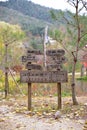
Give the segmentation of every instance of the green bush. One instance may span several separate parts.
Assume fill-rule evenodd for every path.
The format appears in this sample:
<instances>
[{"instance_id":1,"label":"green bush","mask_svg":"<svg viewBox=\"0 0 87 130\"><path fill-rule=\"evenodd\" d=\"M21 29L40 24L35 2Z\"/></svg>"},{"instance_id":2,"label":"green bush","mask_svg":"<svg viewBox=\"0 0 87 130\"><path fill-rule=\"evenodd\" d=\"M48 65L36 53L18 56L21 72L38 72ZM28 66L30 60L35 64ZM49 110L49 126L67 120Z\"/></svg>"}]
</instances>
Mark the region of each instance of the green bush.
<instances>
[{"instance_id":1,"label":"green bush","mask_svg":"<svg viewBox=\"0 0 87 130\"><path fill-rule=\"evenodd\" d=\"M76 79L79 80L87 81L87 76L82 77Z\"/></svg>"}]
</instances>

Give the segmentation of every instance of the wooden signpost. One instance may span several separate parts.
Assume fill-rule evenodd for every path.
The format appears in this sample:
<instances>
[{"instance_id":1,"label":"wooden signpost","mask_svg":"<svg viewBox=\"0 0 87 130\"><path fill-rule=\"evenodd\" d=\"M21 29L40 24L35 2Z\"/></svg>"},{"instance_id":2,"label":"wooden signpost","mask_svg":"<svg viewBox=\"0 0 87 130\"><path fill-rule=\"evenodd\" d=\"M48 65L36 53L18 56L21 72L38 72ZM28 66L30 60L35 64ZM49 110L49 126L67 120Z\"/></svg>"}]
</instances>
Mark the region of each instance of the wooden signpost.
<instances>
[{"instance_id":1,"label":"wooden signpost","mask_svg":"<svg viewBox=\"0 0 87 130\"><path fill-rule=\"evenodd\" d=\"M36 55L41 55L39 54L43 55L42 54L40 51L34 50L27 50L27 54L26 56L22 56L22 60L23 64L25 61L26 65L26 69L28 70L24 70L20 72L20 78L21 82L26 83L28 83L28 110L31 110L31 83L57 83L58 97L58 109L61 109L61 83L67 82L68 80L67 71L63 70L62 65L62 64L66 62L66 58L64 57L65 51L63 49L60 49L56 50L50 50L46 51L46 55L50 57L51 59L50 63L46 65L46 68L49 70L44 69L39 65L35 64L36 60L37 62ZM34 64L32 63L33 61L34 63Z\"/></svg>"},{"instance_id":2,"label":"wooden signpost","mask_svg":"<svg viewBox=\"0 0 87 130\"><path fill-rule=\"evenodd\" d=\"M45 53L52 58L53 64L47 66L47 68L53 68L57 69L58 72L62 72L64 73L64 71L62 69L62 64L66 62L67 61L65 57L64 58L65 51L63 49L60 49L56 50L49 50ZM66 71L66 75L62 76L58 75L60 78L61 76L61 81L57 81L57 87L58 93L57 91L58 95L58 109L61 109L62 105L61 107L61 83L64 82L68 82L67 81L67 72ZM66 79L66 81L64 79L64 78L65 76ZM56 78L56 75L53 77ZM63 71L61 71L61 70L62 70Z\"/></svg>"}]
</instances>

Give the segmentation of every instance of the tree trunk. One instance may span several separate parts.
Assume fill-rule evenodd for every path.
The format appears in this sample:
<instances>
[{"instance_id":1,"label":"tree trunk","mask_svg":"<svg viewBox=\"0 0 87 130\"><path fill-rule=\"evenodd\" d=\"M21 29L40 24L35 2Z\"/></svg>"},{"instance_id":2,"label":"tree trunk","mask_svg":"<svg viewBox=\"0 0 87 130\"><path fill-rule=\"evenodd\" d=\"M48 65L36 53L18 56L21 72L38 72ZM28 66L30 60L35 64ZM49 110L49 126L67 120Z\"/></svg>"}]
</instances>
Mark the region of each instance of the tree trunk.
<instances>
[{"instance_id":1,"label":"tree trunk","mask_svg":"<svg viewBox=\"0 0 87 130\"><path fill-rule=\"evenodd\" d=\"M5 97L6 99L9 91L9 87L8 76L8 71L7 58L7 47L8 47L6 43L5 48Z\"/></svg>"},{"instance_id":2,"label":"tree trunk","mask_svg":"<svg viewBox=\"0 0 87 130\"><path fill-rule=\"evenodd\" d=\"M8 76L8 68L5 68L5 97L6 99L9 91L9 87Z\"/></svg>"},{"instance_id":3,"label":"tree trunk","mask_svg":"<svg viewBox=\"0 0 87 130\"><path fill-rule=\"evenodd\" d=\"M75 61L73 65L72 76L72 82L71 86L72 90L72 95L73 105L78 105L78 103L76 99L76 95L75 86L75 73L76 63Z\"/></svg>"},{"instance_id":4,"label":"tree trunk","mask_svg":"<svg viewBox=\"0 0 87 130\"><path fill-rule=\"evenodd\" d=\"M82 64L81 69L81 77L83 77L84 73L84 66Z\"/></svg>"}]
</instances>

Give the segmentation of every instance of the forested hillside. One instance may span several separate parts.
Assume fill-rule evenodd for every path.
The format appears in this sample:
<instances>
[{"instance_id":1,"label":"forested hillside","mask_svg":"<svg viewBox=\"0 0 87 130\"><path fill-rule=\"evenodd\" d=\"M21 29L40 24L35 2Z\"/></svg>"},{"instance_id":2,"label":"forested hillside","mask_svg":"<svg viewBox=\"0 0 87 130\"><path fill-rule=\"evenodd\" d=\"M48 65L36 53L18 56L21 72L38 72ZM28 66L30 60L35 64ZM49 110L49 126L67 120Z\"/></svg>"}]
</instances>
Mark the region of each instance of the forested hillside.
<instances>
[{"instance_id":1,"label":"forested hillside","mask_svg":"<svg viewBox=\"0 0 87 130\"><path fill-rule=\"evenodd\" d=\"M29 33L30 32L34 35L40 34L41 36L42 31L45 26L45 25L49 25L50 27L54 26L52 24L41 20L37 19L36 18L25 15L15 10L6 8L7 7L0 7L0 21L4 21L12 24L19 24L26 33Z\"/></svg>"},{"instance_id":2,"label":"forested hillside","mask_svg":"<svg viewBox=\"0 0 87 130\"><path fill-rule=\"evenodd\" d=\"M73 14L70 12L66 11L64 12L60 10L56 10L49 8L38 5L33 3L33 2L26 0L9 0L5 2L0 2L0 21L4 21L7 22L11 24L16 24L20 25L25 32L26 32L27 36L31 39L31 35L33 36L37 36L38 39L38 36L42 36L44 32L44 28L45 28L47 24L49 27L50 32L52 31L52 36L55 40L54 32L53 31L56 27L57 30L57 28L63 32L64 32L64 36L66 34L65 31L67 27L67 22L69 22L74 23L73 18ZM52 9L57 16L57 20L54 20L51 15L52 13ZM33 37L33 42L31 43L35 46L36 46L35 44L39 41L35 39L36 37ZM57 38L61 36L60 35L56 30L56 34L55 34ZM82 17L83 21L86 21L86 17ZM65 20L62 14L64 14L64 15L66 19ZM72 26L71 28L73 28Z\"/></svg>"},{"instance_id":3,"label":"forested hillside","mask_svg":"<svg viewBox=\"0 0 87 130\"><path fill-rule=\"evenodd\" d=\"M22 13L25 15L27 15L31 17L33 17L44 20L45 21L52 22L52 19L50 15L50 8L43 7L39 5L35 4L30 1L26 0L10 0L6 2L0 2L0 6L2 6L6 7L10 9L13 9Z\"/></svg>"},{"instance_id":4,"label":"forested hillside","mask_svg":"<svg viewBox=\"0 0 87 130\"><path fill-rule=\"evenodd\" d=\"M1 21L5 21L13 24L17 24L21 25L22 29L29 33L31 32L34 35L42 35L43 29L47 24L49 27L53 27L58 26L58 28L61 24L65 25L65 22L61 19L57 21L57 22L52 19L50 11L52 10L51 8L47 8L33 3L31 1L25 0L11 0L4 2L0 2L0 19ZM58 16L60 17L61 13L61 10L54 10L54 11L57 15ZM67 12L65 12L67 16L68 18Z\"/></svg>"}]
</instances>

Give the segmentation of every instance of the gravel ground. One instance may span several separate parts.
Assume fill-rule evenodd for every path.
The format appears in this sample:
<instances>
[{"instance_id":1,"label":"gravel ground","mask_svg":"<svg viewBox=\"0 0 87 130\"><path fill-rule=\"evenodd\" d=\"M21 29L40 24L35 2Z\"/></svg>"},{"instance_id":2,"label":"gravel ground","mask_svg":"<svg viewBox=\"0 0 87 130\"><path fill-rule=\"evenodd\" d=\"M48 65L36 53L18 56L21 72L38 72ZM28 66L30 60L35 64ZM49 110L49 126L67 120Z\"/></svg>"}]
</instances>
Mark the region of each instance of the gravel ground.
<instances>
[{"instance_id":1,"label":"gravel ground","mask_svg":"<svg viewBox=\"0 0 87 130\"><path fill-rule=\"evenodd\" d=\"M0 130L87 130L87 129L84 129L84 127L86 119L82 118L73 119L73 117L71 120L69 114L68 116L64 114L62 114L60 118L56 119L52 116L48 117L34 115L32 116L28 114L28 111L26 111L23 113L18 112L14 110L14 106L10 103L10 105L9 105L5 103L3 104L1 100L0 105ZM86 105L87 98L84 98L84 102ZM6 102L8 102L7 100ZM14 102L13 104L15 104Z\"/></svg>"}]
</instances>

